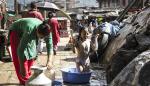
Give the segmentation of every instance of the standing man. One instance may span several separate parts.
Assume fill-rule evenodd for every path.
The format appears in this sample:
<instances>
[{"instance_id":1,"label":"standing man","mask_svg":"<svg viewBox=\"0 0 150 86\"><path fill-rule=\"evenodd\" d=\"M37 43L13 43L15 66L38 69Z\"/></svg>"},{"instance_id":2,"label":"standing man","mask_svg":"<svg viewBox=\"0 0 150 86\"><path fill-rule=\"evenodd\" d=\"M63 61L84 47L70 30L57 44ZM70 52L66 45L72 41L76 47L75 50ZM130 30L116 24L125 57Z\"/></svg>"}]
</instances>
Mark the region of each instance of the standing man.
<instances>
[{"instance_id":1,"label":"standing man","mask_svg":"<svg viewBox=\"0 0 150 86\"><path fill-rule=\"evenodd\" d=\"M55 14L56 15L54 11L52 12L51 10L48 14L49 19L48 20L48 24L51 26L52 30L53 46L54 55L56 55L57 45L59 43L60 39L59 28L60 28L58 20L55 18Z\"/></svg>"},{"instance_id":2,"label":"standing man","mask_svg":"<svg viewBox=\"0 0 150 86\"><path fill-rule=\"evenodd\" d=\"M30 69L34 62L37 57L36 46L38 39L42 38L46 38L45 39L47 50L47 55L48 57L47 66L50 67L52 66L52 55L53 49L52 38L51 29L49 25L36 18L23 18L14 22L9 28L9 34L8 36L10 40L10 44L11 48L13 61L15 68L16 73L18 78L20 82L20 84L22 84L24 85L26 81L30 78L31 74L31 70Z\"/></svg>"}]
</instances>

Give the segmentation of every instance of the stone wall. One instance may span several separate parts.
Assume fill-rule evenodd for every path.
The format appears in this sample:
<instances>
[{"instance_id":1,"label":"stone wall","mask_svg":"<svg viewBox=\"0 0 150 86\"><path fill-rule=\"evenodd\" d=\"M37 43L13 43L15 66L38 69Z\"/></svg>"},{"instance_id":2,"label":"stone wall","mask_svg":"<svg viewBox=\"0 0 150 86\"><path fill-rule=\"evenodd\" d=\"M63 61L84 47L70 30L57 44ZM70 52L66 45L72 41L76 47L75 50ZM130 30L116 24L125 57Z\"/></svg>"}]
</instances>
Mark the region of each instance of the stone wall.
<instances>
[{"instance_id":1,"label":"stone wall","mask_svg":"<svg viewBox=\"0 0 150 86\"><path fill-rule=\"evenodd\" d=\"M149 70L150 72L149 66L150 68L150 50L148 50L139 55L124 68L116 77L111 83L110 86L148 86L150 83L149 76L150 78Z\"/></svg>"},{"instance_id":2,"label":"stone wall","mask_svg":"<svg viewBox=\"0 0 150 86\"><path fill-rule=\"evenodd\" d=\"M128 65L136 56L137 56L141 53L149 49L150 47L150 27L150 6L149 8L143 9L144 10L130 17L126 20L126 24L125 25L120 31L120 35L116 38L112 40L109 44L104 57L105 61L109 64L107 68L107 80L109 84L127 64ZM124 85L120 85L118 86L122 86Z\"/></svg>"}]
</instances>

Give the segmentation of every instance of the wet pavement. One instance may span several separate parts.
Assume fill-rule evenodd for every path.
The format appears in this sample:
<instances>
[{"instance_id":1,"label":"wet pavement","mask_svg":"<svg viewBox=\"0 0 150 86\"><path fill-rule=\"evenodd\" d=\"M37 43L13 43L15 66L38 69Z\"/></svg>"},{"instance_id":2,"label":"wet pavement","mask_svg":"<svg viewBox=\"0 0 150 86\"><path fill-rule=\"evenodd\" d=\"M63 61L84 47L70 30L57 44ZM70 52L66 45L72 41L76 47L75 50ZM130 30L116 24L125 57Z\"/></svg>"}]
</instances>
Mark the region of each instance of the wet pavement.
<instances>
[{"instance_id":1,"label":"wet pavement","mask_svg":"<svg viewBox=\"0 0 150 86\"><path fill-rule=\"evenodd\" d=\"M93 63L91 68L94 70L92 73L91 79L89 83L85 84L75 84L63 83L62 77L62 73L61 73L60 69L68 67L75 67L75 60L76 54L74 54L71 50L65 51L64 49L66 45L68 42L69 38L61 38L61 40L58 48L57 55L54 56L54 62L55 76L55 80L62 82L63 86L106 86L106 81L105 72L102 68L101 70L101 66L97 64L98 66L98 68L95 68L95 63L93 67ZM11 61L0 61L0 86L19 86L19 82L15 73L14 67ZM36 64L45 65L46 63L47 57L46 59L47 55L46 57L46 52L42 52L44 53L40 55L39 56L38 60L36 60ZM48 73L48 71L45 71L46 76L49 77L50 77Z\"/></svg>"}]
</instances>

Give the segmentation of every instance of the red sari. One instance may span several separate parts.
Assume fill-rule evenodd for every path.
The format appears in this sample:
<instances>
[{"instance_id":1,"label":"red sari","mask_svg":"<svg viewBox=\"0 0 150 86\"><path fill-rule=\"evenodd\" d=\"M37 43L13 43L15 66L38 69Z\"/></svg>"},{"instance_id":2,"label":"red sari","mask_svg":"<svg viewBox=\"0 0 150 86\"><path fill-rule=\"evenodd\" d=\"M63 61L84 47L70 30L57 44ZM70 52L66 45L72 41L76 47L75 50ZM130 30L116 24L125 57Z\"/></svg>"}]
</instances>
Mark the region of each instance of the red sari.
<instances>
[{"instance_id":1,"label":"red sari","mask_svg":"<svg viewBox=\"0 0 150 86\"><path fill-rule=\"evenodd\" d=\"M53 44L54 48L56 48L58 43L60 40L59 28L60 28L58 21L56 18L52 18L48 20L48 24L52 27L52 34Z\"/></svg>"},{"instance_id":2,"label":"red sari","mask_svg":"<svg viewBox=\"0 0 150 86\"><path fill-rule=\"evenodd\" d=\"M43 21L44 19L41 13L35 10L32 10L28 11L26 16L24 17L28 17L37 18Z\"/></svg>"},{"instance_id":3,"label":"red sari","mask_svg":"<svg viewBox=\"0 0 150 86\"><path fill-rule=\"evenodd\" d=\"M17 31L11 31L10 36L10 43L12 55L13 63L15 68L16 74L19 80L20 84L21 84L25 85L25 82L30 78L31 74L31 70L30 69L33 64L34 64L34 60L33 59L31 60L25 60L27 59L22 60L18 57L17 52L17 48L20 42L20 37L18 35Z\"/></svg>"}]
</instances>

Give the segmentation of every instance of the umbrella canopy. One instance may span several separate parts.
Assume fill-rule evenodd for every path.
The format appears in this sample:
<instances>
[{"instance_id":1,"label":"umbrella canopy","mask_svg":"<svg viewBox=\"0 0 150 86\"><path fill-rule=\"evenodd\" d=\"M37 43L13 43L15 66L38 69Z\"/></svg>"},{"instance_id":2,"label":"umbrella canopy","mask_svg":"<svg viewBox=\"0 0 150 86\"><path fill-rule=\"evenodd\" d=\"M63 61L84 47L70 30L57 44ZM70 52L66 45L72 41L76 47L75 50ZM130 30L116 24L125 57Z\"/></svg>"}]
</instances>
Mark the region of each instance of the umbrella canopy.
<instances>
[{"instance_id":1,"label":"umbrella canopy","mask_svg":"<svg viewBox=\"0 0 150 86\"><path fill-rule=\"evenodd\" d=\"M39 2L38 1L37 6L39 9L48 10L60 10L54 3L48 2Z\"/></svg>"},{"instance_id":2,"label":"umbrella canopy","mask_svg":"<svg viewBox=\"0 0 150 86\"><path fill-rule=\"evenodd\" d=\"M71 18L67 13L62 10L58 10L60 11L56 11L56 17L67 17L70 21L71 19Z\"/></svg>"},{"instance_id":3,"label":"umbrella canopy","mask_svg":"<svg viewBox=\"0 0 150 86\"><path fill-rule=\"evenodd\" d=\"M37 4L36 4L38 8L38 9L48 11L55 11L57 15L58 14L61 14L62 17L62 14L65 18L66 17L71 20L71 17L63 11L57 7L54 3L48 2L44 1L46 2L37 2ZM60 15L57 16L60 17Z\"/></svg>"},{"instance_id":4,"label":"umbrella canopy","mask_svg":"<svg viewBox=\"0 0 150 86\"><path fill-rule=\"evenodd\" d=\"M38 2L43 0L17 0L18 3L22 5L26 5L31 3L32 2ZM11 1L13 0L10 0ZM8 0L7 0L7 1L8 1Z\"/></svg>"}]
</instances>

